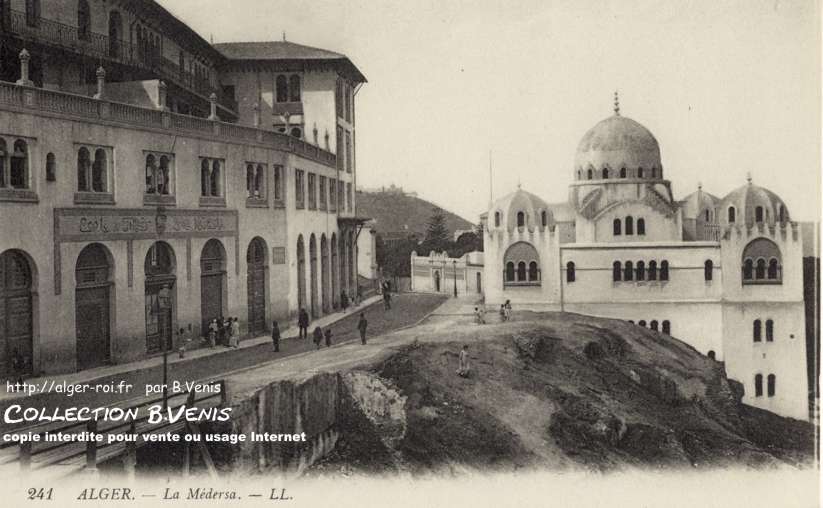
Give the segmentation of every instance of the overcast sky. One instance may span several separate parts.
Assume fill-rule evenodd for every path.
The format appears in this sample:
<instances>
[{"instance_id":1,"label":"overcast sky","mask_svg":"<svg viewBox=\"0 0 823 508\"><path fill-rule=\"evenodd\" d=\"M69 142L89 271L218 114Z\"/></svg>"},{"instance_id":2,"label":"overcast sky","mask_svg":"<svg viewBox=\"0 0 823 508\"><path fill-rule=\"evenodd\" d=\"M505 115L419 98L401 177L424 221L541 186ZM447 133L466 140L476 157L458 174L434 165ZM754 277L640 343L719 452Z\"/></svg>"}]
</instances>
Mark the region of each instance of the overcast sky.
<instances>
[{"instance_id":1,"label":"overcast sky","mask_svg":"<svg viewBox=\"0 0 823 508\"><path fill-rule=\"evenodd\" d=\"M809 220L820 216L820 15L818 1L743 0L733 1L573 0L569 1L351 0L158 0L207 39L222 42L281 39L284 30L289 41L345 53L370 80L356 96L358 185L367 188L396 183L475 222L489 201L489 150L493 153L495 199L515 189L518 183L552 203L566 200L577 142L590 127L612 113L613 90L620 91L621 113L646 125L660 142L663 166L678 199L693 191L701 181L705 190L721 197L744 183L750 171L755 183L776 191L786 202L795 220Z\"/></svg>"}]
</instances>

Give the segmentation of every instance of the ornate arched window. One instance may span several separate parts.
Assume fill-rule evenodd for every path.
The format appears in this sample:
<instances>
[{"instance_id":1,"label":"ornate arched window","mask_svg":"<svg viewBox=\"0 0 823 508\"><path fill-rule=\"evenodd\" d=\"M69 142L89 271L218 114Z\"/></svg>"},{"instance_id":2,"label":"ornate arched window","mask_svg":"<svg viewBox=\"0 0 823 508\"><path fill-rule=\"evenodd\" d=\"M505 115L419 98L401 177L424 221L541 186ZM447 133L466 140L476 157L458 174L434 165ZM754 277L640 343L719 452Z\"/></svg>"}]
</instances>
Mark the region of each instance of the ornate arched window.
<instances>
[{"instance_id":1,"label":"ornate arched window","mask_svg":"<svg viewBox=\"0 0 823 508\"><path fill-rule=\"evenodd\" d=\"M736 221L736 212L735 207L731 206L729 207L728 208L728 223L735 223Z\"/></svg>"},{"instance_id":2,"label":"ornate arched window","mask_svg":"<svg viewBox=\"0 0 823 508\"><path fill-rule=\"evenodd\" d=\"M758 206L756 207L755 208L755 222L763 222L764 218L764 210L762 206Z\"/></svg>"},{"instance_id":3,"label":"ornate arched window","mask_svg":"<svg viewBox=\"0 0 823 508\"><path fill-rule=\"evenodd\" d=\"M27 143L20 139L14 141L13 150L11 155L10 168L10 183L11 187L19 189L24 189L28 188L29 175L28 174L28 158Z\"/></svg>"},{"instance_id":4,"label":"ornate arched window","mask_svg":"<svg viewBox=\"0 0 823 508\"><path fill-rule=\"evenodd\" d=\"M515 280L515 267L514 262L509 261L506 265L505 274L505 278L506 282L514 282Z\"/></svg>"},{"instance_id":5,"label":"ornate arched window","mask_svg":"<svg viewBox=\"0 0 823 508\"><path fill-rule=\"evenodd\" d=\"M765 323L765 334L767 342L774 342L774 321L768 318Z\"/></svg>"},{"instance_id":6,"label":"ornate arched window","mask_svg":"<svg viewBox=\"0 0 823 508\"><path fill-rule=\"evenodd\" d=\"M541 223L543 227L546 227L548 224L548 216L546 211L544 210L542 211L541 212Z\"/></svg>"},{"instance_id":7,"label":"ornate arched window","mask_svg":"<svg viewBox=\"0 0 823 508\"><path fill-rule=\"evenodd\" d=\"M501 213L498 211L496 211L494 215L495 225L495 227L500 227L501 221Z\"/></svg>"},{"instance_id":8,"label":"ornate arched window","mask_svg":"<svg viewBox=\"0 0 823 508\"><path fill-rule=\"evenodd\" d=\"M753 321L753 342L762 342L762 324L761 320L757 319Z\"/></svg>"},{"instance_id":9,"label":"ornate arched window","mask_svg":"<svg viewBox=\"0 0 823 508\"><path fill-rule=\"evenodd\" d=\"M569 283L574 282L576 279L575 266L574 262L569 261L566 266L566 282Z\"/></svg>"},{"instance_id":10,"label":"ornate arched window","mask_svg":"<svg viewBox=\"0 0 823 508\"><path fill-rule=\"evenodd\" d=\"M613 221L613 235L616 236L620 236L622 233L622 224L621 219L617 218L616 217Z\"/></svg>"},{"instance_id":11,"label":"ornate arched window","mask_svg":"<svg viewBox=\"0 0 823 508\"><path fill-rule=\"evenodd\" d=\"M753 268L754 264L752 258L748 258L743 261L742 275L744 281L753 279Z\"/></svg>"},{"instance_id":12,"label":"ornate arched window","mask_svg":"<svg viewBox=\"0 0 823 508\"><path fill-rule=\"evenodd\" d=\"M771 258L769 261L767 273L767 278L771 280L776 280L780 278L779 273L779 264L777 258Z\"/></svg>"},{"instance_id":13,"label":"ornate arched window","mask_svg":"<svg viewBox=\"0 0 823 508\"><path fill-rule=\"evenodd\" d=\"M758 258L756 262L755 271L755 279L760 280L766 278L766 260L762 258Z\"/></svg>"},{"instance_id":14,"label":"ornate arched window","mask_svg":"<svg viewBox=\"0 0 823 508\"><path fill-rule=\"evenodd\" d=\"M704 263L704 280L707 281L712 281L713 279L713 261L711 260L706 260Z\"/></svg>"},{"instance_id":15,"label":"ornate arched window","mask_svg":"<svg viewBox=\"0 0 823 508\"><path fill-rule=\"evenodd\" d=\"M216 197L221 195L221 166L219 160L214 160L212 164L212 169L210 177L210 195Z\"/></svg>"},{"instance_id":16,"label":"ornate arched window","mask_svg":"<svg viewBox=\"0 0 823 508\"><path fill-rule=\"evenodd\" d=\"M657 263L653 260L649 262L648 269L648 280L653 281L657 280L658 276Z\"/></svg>"},{"instance_id":17,"label":"ornate arched window","mask_svg":"<svg viewBox=\"0 0 823 508\"><path fill-rule=\"evenodd\" d=\"M79 192L85 192L90 191L91 167L90 153L86 147L82 147L78 150L77 169L77 188Z\"/></svg>"},{"instance_id":18,"label":"ornate arched window","mask_svg":"<svg viewBox=\"0 0 823 508\"><path fill-rule=\"evenodd\" d=\"M148 154L146 158L145 174L146 178L146 185L145 194L152 194L156 193L156 183L157 161L153 154Z\"/></svg>"},{"instance_id":19,"label":"ornate arched window","mask_svg":"<svg viewBox=\"0 0 823 508\"><path fill-rule=\"evenodd\" d=\"M97 149L95 152L95 159L92 166L92 190L95 192L106 192L107 188L107 163L106 152L102 149Z\"/></svg>"},{"instance_id":20,"label":"ornate arched window","mask_svg":"<svg viewBox=\"0 0 823 508\"><path fill-rule=\"evenodd\" d=\"M247 197L254 197L255 175L255 170L254 165L249 163L246 168L246 177L247 193Z\"/></svg>"},{"instance_id":21,"label":"ornate arched window","mask_svg":"<svg viewBox=\"0 0 823 508\"><path fill-rule=\"evenodd\" d=\"M661 281L668 281L669 279L669 264L667 260L663 260L660 264L660 273L659 277Z\"/></svg>"},{"instance_id":22,"label":"ornate arched window","mask_svg":"<svg viewBox=\"0 0 823 508\"><path fill-rule=\"evenodd\" d=\"M632 281L633 279L633 265L631 261L626 261L623 266L624 266L623 280L628 281Z\"/></svg>"},{"instance_id":23,"label":"ornate arched window","mask_svg":"<svg viewBox=\"0 0 823 508\"><path fill-rule=\"evenodd\" d=\"M658 321L654 320L653 320L649 323L650 325L650 329L654 331L658 331Z\"/></svg>"},{"instance_id":24,"label":"ornate arched window","mask_svg":"<svg viewBox=\"0 0 823 508\"><path fill-rule=\"evenodd\" d=\"M604 179L608 179L609 177L609 172L608 168L603 168L602 173L602 178Z\"/></svg>"},{"instance_id":25,"label":"ornate arched window","mask_svg":"<svg viewBox=\"0 0 823 508\"><path fill-rule=\"evenodd\" d=\"M747 244L743 251L743 280L745 284L781 284L781 254L778 246L772 240L765 238L757 238Z\"/></svg>"},{"instance_id":26,"label":"ornate arched window","mask_svg":"<svg viewBox=\"0 0 823 508\"><path fill-rule=\"evenodd\" d=\"M763 395L763 376L760 374L756 374L754 379L755 387L755 397L759 397Z\"/></svg>"},{"instance_id":27,"label":"ornate arched window","mask_svg":"<svg viewBox=\"0 0 823 508\"><path fill-rule=\"evenodd\" d=\"M776 376L773 374L769 374L767 377L767 395L770 397L774 396L776 392Z\"/></svg>"},{"instance_id":28,"label":"ornate arched window","mask_svg":"<svg viewBox=\"0 0 823 508\"><path fill-rule=\"evenodd\" d=\"M643 261L642 260L637 262L635 271L636 273L636 280L641 281L645 280L645 265Z\"/></svg>"},{"instance_id":29,"label":"ornate arched window","mask_svg":"<svg viewBox=\"0 0 823 508\"><path fill-rule=\"evenodd\" d=\"M201 196L210 196L210 174L209 163L207 159L201 159Z\"/></svg>"},{"instance_id":30,"label":"ornate arched window","mask_svg":"<svg viewBox=\"0 0 823 508\"><path fill-rule=\"evenodd\" d=\"M627 216L624 220L625 224L625 234L628 235L633 235L634 233L634 226L633 219L631 216Z\"/></svg>"},{"instance_id":31,"label":"ornate arched window","mask_svg":"<svg viewBox=\"0 0 823 508\"><path fill-rule=\"evenodd\" d=\"M534 281L539 281L540 277L539 276L539 271L537 263L534 261L530 261L528 268L528 280L533 282Z\"/></svg>"},{"instance_id":32,"label":"ornate arched window","mask_svg":"<svg viewBox=\"0 0 823 508\"><path fill-rule=\"evenodd\" d=\"M524 227L525 225L525 213L521 211L518 211L516 216L517 220L517 227Z\"/></svg>"},{"instance_id":33,"label":"ornate arched window","mask_svg":"<svg viewBox=\"0 0 823 508\"><path fill-rule=\"evenodd\" d=\"M506 250L504 257L504 266L507 273L506 282L511 283L535 285L540 285L540 279L539 266L540 258L538 253L534 246L527 242L521 241L513 244Z\"/></svg>"},{"instance_id":34,"label":"ornate arched window","mask_svg":"<svg viewBox=\"0 0 823 508\"><path fill-rule=\"evenodd\" d=\"M616 281L621 281L622 277L622 269L621 262L619 261L614 261L613 264L613 281L618 282Z\"/></svg>"},{"instance_id":35,"label":"ornate arched window","mask_svg":"<svg viewBox=\"0 0 823 508\"><path fill-rule=\"evenodd\" d=\"M519 261L517 267L517 279L519 282L523 282L527 281L527 270L525 261Z\"/></svg>"},{"instance_id":36,"label":"ornate arched window","mask_svg":"<svg viewBox=\"0 0 823 508\"><path fill-rule=\"evenodd\" d=\"M646 232L645 227L645 222L644 218L638 218L637 221L637 235L645 235Z\"/></svg>"}]
</instances>

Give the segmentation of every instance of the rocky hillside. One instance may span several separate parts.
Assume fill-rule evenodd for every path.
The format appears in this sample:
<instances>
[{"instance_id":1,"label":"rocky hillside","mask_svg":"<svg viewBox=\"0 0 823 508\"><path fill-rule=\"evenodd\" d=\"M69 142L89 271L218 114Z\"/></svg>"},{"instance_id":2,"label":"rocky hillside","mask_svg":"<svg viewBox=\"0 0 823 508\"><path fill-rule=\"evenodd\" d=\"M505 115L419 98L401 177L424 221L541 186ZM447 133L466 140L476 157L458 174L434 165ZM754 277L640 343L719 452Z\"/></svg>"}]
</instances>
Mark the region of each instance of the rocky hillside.
<instances>
[{"instance_id":1,"label":"rocky hillside","mask_svg":"<svg viewBox=\"0 0 823 508\"><path fill-rule=\"evenodd\" d=\"M604 471L631 468L680 468L699 469L732 466L767 467L778 465L803 468L813 463L813 426L741 405L742 386L726 378L722 363L714 361L674 338L624 322L561 313L527 314L513 322L484 325L433 322L406 332L420 339L401 347L372 366L346 374L348 393L338 424L342 437L335 450L312 468L315 475L405 471L417 473L532 468L559 470L578 469ZM457 355L463 344L469 344L472 373L467 379L456 375Z\"/></svg>"},{"instance_id":2,"label":"rocky hillside","mask_svg":"<svg viewBox=\"0 0 823 508\"><path fill-rule=\"evenodd\" d=\"M432 215L432 210L438 206L423 199L396 191L374 192L364 192L358 191L356 195L358 216L375 218L377 231L381 233L396 233L403 232L416 233L421 240L425 235L427 224ZM451 233L457 230L473 230L474 226L468 221L459 216L444 210L447 230Z\"/></svg>"}]
</instances>

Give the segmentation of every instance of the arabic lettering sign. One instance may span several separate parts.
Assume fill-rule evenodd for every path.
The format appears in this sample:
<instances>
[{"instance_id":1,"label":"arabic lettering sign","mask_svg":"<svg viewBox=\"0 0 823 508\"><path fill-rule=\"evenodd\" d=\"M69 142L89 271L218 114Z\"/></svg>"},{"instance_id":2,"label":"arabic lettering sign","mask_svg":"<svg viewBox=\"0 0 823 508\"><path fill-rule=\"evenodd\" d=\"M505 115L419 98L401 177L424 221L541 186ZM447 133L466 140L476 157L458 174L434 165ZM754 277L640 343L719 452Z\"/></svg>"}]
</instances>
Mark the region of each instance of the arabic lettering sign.
<instances>
[{"instance_id":1,"label":"arabic lettering sign","mask_svg":"<svg viewBox=\"0 0 823 508\"><path fill-rule=\"evenodd\" d=\"M62 240L104 239L115 239L119 237L134 238L160 236L195 236L202 234L225 236L237 234L237 218L234 212L221 211L181 210L165 210L159 213L154 210L113 210L93 209L85 210L72 209L58 211L58 231Z\"/></svg>"}]
</instances>

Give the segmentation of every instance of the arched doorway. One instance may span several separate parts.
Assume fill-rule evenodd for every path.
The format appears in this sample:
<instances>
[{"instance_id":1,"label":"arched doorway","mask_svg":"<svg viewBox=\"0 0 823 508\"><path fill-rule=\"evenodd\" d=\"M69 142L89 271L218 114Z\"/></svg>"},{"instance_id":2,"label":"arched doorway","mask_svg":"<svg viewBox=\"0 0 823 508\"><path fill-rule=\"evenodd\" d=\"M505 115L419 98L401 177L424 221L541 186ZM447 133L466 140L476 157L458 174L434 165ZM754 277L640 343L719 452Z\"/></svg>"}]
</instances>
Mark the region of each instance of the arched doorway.
<instances>
[{"instance_id":1,"label":"arched doorway","mask_svg":"<svg viewBox=\"0 0 823 508\"><path fill-rule=\"evenodd\" d=\"M297 247L297 276L298 298L298 309L304 309L306 305L305 266L305 249L303 237L301 234L298 238Z\"/></svg>"},{"instance_id":2,"label":"arched doorway","mask_svg":"<svg viewBox=\"0 0 823 508\"><path fill-rule=\"evenodd\" d=\"M331 298L333 309L338 309L339 282L338 275L339 270L338 259L338 243L336 234L332 234L331 241Z\"/></svg>"},{"instance_id":3,"label":"arched doorway","mask_svg":"<svg viewBox=\"0 0 823 508\"><path fill-rule=\"evenodd\" d=\"M153 353L172 349L174 310L176 306L176 263L173 249L166 243L161 241L153 243L148 252L144 263L145 283L145 304L147 353Z\"/></svg>"},{"instance_id":4,"label":"arched doorway","mask_svg":"<svg viewBox=\"0 0 823 508\"><path fill-rule=\"evenodd\" d=\"M321 259L321 287L322 309L323 313L329 313L329 266L328 243L324 233L321 237L320 245Z\"/></svg>"},{"instance_id":5,"label":"arched doorway","mask_svg":"<svg viewBox=\"0 0 823 508\"><path fill-rule=\"evenodd\" d=\"M434 280L435 292L440 292L441 290L441 276L439 271L435 271L434 274Z\"/></svg>"},{"instance_id":6,"label":"arched doorway","mask_svg":"<svg viewBox=\"0 0 823 508\"><path fill-rule=\"evenodd\" d=\"M226 273L226 261L225 249L219 240L211 239L203 247L200 258L201 280L201 332L204 336L208 334L209 324L213 319L223 316L224 293Z\"/></svg>"},{"instance_id":7,"label":"arched doorway","mask_svg":"<svg viewBox=\"0 0 823 508\"><path fill-rule=\"evenodd\" d=\"M80 252L76 264L75 275L76 279L75 300L76 332L76 347L77 369L82 370L106 364L110 359L110 316L111 278L112 266L111 257L103 245L96 243L87 246Z\"/></svg>"},{"instance_id":8,"label":"arched doorway","mask_svg":"<svg viewBox=\"0 0 823 508\"><path fill-rule=\"evenodd\" d=\"M313 233L310 237L309 246L310 272L310 312L312 317L318 317L319 315L317 292L317 248L315 235Z\"/></svg>"},{"instance_id":9,"label":"arched doorway","mask_svg":"<svg viewBox=\"0 0 823 508\"><path fill-rule=\"evenodd\" d=\"M0 356L0 377L7 377L28 375L32 372L33 354L33 305L32 290L34 286L32 267L23 253L15 250L9 250L0 255Z\"/></svg>"},{"instance_id":10,"label":"arched doorway","mask_svg":"<svg viewBox=\"0 0 823 508\"><path fill-rule=\"evenodd\" d=\"M251 336L265 332L266 328L265 304L267 279L266 274L266 254L267 250L265 242L260 237L255 237L250 243L247 252L247 275L248 297L248 331Z\"/></svg>"}]
</instances>

